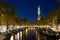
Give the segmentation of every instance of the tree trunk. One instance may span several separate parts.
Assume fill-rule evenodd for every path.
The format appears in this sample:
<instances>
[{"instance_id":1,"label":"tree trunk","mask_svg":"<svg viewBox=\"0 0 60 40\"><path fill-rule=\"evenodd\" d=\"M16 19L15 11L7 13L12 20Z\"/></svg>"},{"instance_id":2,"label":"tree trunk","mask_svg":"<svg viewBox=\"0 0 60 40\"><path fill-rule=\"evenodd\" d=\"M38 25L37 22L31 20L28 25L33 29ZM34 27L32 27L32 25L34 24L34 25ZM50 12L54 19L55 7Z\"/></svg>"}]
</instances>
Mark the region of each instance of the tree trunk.
<instances>
[{"instance_id":1,"label":"tree trunk","mask_svg":"<svg viewBox=\"0 0 60 40\"><path fill-rule=\"evenodd\" d=\"M6 31L8 32L8 27L9 29L8 24L8 20L7 22L7 27Z\"/></svg>"}]
</instances>

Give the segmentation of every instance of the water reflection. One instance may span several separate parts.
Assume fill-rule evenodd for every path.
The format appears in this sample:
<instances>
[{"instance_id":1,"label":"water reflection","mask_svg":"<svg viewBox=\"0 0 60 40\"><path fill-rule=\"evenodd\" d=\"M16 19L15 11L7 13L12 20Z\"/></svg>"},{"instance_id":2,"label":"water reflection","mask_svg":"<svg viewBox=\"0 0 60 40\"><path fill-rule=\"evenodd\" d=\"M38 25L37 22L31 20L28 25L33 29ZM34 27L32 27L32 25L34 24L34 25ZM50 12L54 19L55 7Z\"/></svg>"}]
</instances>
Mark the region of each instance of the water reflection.
<instances>
[{"instance_id":1,"label":"water reflection","mask_svg":"<svg viewBox=\"0 0 60 40\"><path fill-rule=\"evenodd\" d=\"M26 30L26 35L28 36L25 36L25 40L40 40L40 36L38 32L37 32L35 28L29 28L27 29ZM24 39L23 38L23 40L24 40Z\"/></svg>"},{"instance_id":2,"label":"water reflection","mask_svg":"<svg viewBox=\"0 0 60 40\"><path fill-rule=\"evenodd\" d=\"M11 36L10 40L13 40L13 36Z\"/></svg>"},{"instance_id":3,"label":"water reflection","mask_svg":"<svg viewBox=\"0 0 60 40\"><path fill-rule=\"evenodd\" d=\"M29 30L29 31L28 35L27 40L36 40L36 31L33 29Z\"/></svg>"},{"instance_id":4,"label":"water reflection","mask_svg":"<svg viewBox=\"0 0 60 40\"><path fill-rule=\"evenodd\" d=\"M35 28L27 28L23 31L20 31L20 40L40 40L40 35L36 30ZM14 40L18 40L19 39L17 34L16 36L15 34L15 38L17 39Z\"/></svg>"},{"instance_id":5,"label":"water reflection","mask_svg":"<svg viewBox=\"0 0 60 40\"><path fill-rule=\"evenodd\" d=\"M22 40L22 31L20 31L20 40Z\"/></svg>"}]
</instances>

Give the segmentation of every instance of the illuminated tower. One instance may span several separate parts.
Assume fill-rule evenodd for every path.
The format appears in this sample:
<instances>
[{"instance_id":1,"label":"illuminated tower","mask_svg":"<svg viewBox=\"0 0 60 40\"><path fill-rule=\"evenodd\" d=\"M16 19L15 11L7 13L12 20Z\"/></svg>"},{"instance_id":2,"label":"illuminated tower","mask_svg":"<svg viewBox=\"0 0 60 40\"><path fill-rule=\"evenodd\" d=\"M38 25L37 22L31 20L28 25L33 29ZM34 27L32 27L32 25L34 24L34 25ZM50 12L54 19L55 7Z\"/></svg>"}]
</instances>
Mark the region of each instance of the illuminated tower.
<instances>
[{"instance_id":1,"label":"illuminated tower","mask_svg":"<svg viewBox=\"0 0 60 40\"><path fill-rule=\"evenodd\" d=\"M41 19L40 14L40 6L38 6L38 20L40 20Z\"/></svg>"}]
</instances>

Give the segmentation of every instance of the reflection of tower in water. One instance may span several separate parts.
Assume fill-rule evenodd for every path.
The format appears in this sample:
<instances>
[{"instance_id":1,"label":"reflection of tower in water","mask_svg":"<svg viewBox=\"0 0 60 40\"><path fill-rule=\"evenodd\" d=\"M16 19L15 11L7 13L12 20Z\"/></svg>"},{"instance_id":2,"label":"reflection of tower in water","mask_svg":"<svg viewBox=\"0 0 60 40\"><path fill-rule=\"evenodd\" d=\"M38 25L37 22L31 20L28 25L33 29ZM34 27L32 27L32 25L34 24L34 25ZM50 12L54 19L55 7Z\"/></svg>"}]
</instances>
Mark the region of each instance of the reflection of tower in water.
<instances>
[{"instance_id":1,"label":"reflection of tower in water","mask_svg":"<svg viewBox=\"0 0 60 40\"><path fill-rule=\"evenodd\" d=\"M38 20L40 20L41 19L40 14L40 6L38 6Z\"/></svg>"}]
</instances>

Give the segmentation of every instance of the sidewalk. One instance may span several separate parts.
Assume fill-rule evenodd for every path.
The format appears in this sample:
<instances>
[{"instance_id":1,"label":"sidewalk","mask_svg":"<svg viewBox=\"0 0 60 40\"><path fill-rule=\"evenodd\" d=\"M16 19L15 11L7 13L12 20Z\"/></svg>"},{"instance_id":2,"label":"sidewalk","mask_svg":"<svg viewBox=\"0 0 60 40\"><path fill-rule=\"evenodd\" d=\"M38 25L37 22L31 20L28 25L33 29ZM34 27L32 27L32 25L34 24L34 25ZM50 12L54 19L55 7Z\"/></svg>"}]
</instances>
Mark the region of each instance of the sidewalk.
<instances>
[{"instance_id":1,"label":"sidewalk","mask_svg":"<svg viewBox=\"0 0 60 40\"><path fill-rule=\"evenodd\" d=\"M0 35L0 40L4 40L5 38L5 36L4 35Z\"/></svg>"}]
</instances>

